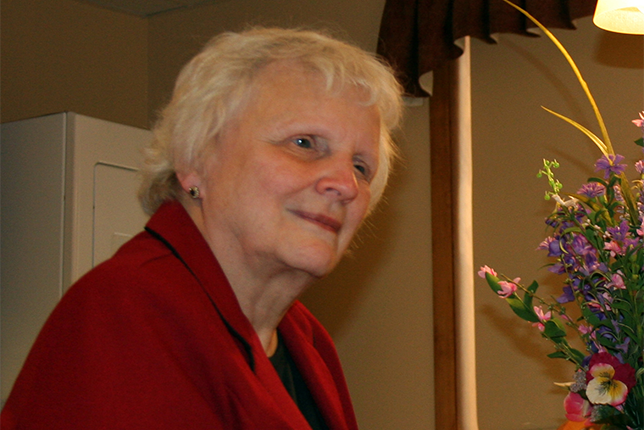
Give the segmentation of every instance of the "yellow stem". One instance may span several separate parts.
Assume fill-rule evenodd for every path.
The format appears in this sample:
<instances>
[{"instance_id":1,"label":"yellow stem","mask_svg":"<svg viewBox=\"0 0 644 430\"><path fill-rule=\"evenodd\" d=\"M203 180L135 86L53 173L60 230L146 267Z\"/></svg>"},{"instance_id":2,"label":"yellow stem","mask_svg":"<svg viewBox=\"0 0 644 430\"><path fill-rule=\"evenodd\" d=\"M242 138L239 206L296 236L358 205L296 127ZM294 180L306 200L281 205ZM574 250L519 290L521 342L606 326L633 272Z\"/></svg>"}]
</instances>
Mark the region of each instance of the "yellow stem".
<instances>
[{"instance_id":1,"label":"yellow stem","mask_svg":"<svg viewBox=\"0 0 644 430\"><path fill-rule=\"evenodd\" d=\"M589 100L596 116L607 151L610 154L615 154L604 122L600 112L587 84L583 78L576 64L565 48L551 32L530 14L526 11L508 0L503 0L516 9L537 25L556 46L564 56L572 68Z\"/></svg>"}]
</instances>

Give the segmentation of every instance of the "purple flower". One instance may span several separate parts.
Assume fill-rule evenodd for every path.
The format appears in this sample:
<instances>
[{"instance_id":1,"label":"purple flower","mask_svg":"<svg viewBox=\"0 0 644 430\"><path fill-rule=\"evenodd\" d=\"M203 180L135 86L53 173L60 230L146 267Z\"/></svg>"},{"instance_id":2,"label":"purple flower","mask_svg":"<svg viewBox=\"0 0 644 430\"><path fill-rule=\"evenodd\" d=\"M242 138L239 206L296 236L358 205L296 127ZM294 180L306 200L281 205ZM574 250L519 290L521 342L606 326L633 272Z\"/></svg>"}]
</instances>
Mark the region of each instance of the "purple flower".
<instances>
[{"instance_id":1,"label":"purple flower","mask_svg":"<svg viewBox=\"0 0 644 430\"><path fill-rule=\"evenodd\" d=\"M584 236L580 234L576 234L573 239L571 243L571 247L573 252L580 256L584 256L593 251L594 249L592 246Z\"/></svg>"},{"instance_id":2,"label":"purple flower","mask_svg":"<svg viewBox=\"0 0 644 430\"><path fill-rule=\"evenodd\" d=\"M566 273L565 268L560 262L556 262L556 263L548 268L549 271L555 274L562 274Z\"/></svg>"},{"instance_id":3,"label":"purple flower","mask_svg":"<svg viewBox=\"0 0 644 430\"><path fill-rule=\"evenodd\" d=\"M561 304L572 302L575 300L572 288L570 286L566 286L564 287L563 288L563 294L559 297L557 298L557 302Z\"/></svg>"},{"instance_id":4,"label":"purple flower","mask_svg":"<svg viewBox=\"0 0 644 430\"><path fill-rule=\"evenodd\" d=\"M613 239L619 241L624 241L628 235L629 227L627 220L622 220L619 226L615 227L608 227L607 230Z\"/></svg>"},{"instance_id":5,"label":"purple flower","mask_svg":"<svg viewBox=\"0 0 644 430\"><path fill-rule=\"evenodd\" d=\"M591 182L585 184L579 189L577 193L581 195L585 196L589 198L595 198L604 194L605 192L605 187L597 182Z\"/></svg>"},{"instance_id":6,"label":"purple flower","mask_svg":"<svg viewBox=\"0 0 644 430\"><path fill-rule=\"evenodd\" d=\"M624 246L627 248L631 248L636 246L640 243L639 242L637 239L629 237L628 237L624 239Z\"/></svg>"},{"instance_id":7,"label":"purple flower","mask_svg":"<svg viewBox=\"0 0 644 430\"><path fill-rule=\"evenodd\" d=\"M596 163L595 166L595 172L604 171L604 179L609 179L611 174L620 175L624 172L626 168L626 164L620 164L624 159L624 157L618 154L610 154L602 156Z\"/></svg>"},{"instance_id":8,"label":"purple flower","mask_svg":"<svg viewBox=\"0 0 644 430\"><path fill-rule=\"evenodd\" d=\"M625 354L627 353L629 348L631 339L630 338L626 338L623 343L615 345L615 348L621 351ZM616 354L616 355L618 359L621 359L621 355L620 353Z\"/></svg>"},{"instance_id":9,"label":"purple flower","mask_svg":"<svg viewBox=\"0 0 644 430\"><path fill-rule=\"evenodd\" d=\"M587 273L591 273L596 271L601 268L600 267L601 265L598 260L597 251L593 249L592 252L589 252L584 255L584 260L585 266Z\"/></svg>"},{"instance_id":10,"label":"purple flower","mask_svg":"<svg viewBox=\"0 0 644 430\"><path fill-rule=\"evenodd\" d=\"M561 256L562 252L559 240L554 237L548 237L541 242L537 249L542 250L548 250L548 257L556 257Z\"/></svg>"}]
</instances>

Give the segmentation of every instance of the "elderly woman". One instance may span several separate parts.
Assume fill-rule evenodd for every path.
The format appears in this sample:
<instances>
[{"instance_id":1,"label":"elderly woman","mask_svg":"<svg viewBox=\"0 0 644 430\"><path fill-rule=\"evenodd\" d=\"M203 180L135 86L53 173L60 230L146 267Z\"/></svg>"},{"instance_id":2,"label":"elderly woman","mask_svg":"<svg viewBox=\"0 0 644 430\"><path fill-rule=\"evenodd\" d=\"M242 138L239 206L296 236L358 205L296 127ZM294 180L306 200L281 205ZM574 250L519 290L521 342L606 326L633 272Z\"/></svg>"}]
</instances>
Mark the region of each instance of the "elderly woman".
<instances>
[{"instance_id":1,"label":"elderly woman","mask_svg":"<svg viewBox=\"0 0 644 430\"><path fill-rule=\"evenodd\" d=\"M364 219L383 192L394 151L389 132L398 124L401 108L400 89L389 69L370 55L354 47L315 32L275 29L257 29L238 34L223 34L212 41L181 71L170 103L161 114L143 171L142 204L152 216L144 231L122 247L111 259L89 272L70 289L45 325L2 412L2 430L18 429L355 429L357 425L339 360L329 335L297 299L313 281L328 274L338 263Z\"/></svg>"}]
</instances>

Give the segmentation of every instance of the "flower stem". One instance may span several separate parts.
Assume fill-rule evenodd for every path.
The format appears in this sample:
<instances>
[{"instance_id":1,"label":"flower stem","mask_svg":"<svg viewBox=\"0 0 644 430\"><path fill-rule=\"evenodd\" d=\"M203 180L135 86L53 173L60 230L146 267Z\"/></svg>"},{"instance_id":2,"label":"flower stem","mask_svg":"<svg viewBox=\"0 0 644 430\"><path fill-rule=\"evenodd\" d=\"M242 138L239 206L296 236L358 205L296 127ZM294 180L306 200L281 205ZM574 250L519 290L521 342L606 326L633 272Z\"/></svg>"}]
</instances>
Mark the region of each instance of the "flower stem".
<instances>
[{"instance_id":1,"label":"flower stem","mask_svg":"<svg viewBox=\"0 0 644 430\"><path fill-rule=\"evenodd\" d=\"M565 48L553 34L535 18L525 10L518 6L508 0L503 0L516 9L529 19L543 31L546 36L550 39L564 56L568 62L579 81L592 107L598 122L607 152L611 154L615 154L604 122L604 121L593 96L592 95L588 86L576 64Z\"/></svg>"}]
</instances>

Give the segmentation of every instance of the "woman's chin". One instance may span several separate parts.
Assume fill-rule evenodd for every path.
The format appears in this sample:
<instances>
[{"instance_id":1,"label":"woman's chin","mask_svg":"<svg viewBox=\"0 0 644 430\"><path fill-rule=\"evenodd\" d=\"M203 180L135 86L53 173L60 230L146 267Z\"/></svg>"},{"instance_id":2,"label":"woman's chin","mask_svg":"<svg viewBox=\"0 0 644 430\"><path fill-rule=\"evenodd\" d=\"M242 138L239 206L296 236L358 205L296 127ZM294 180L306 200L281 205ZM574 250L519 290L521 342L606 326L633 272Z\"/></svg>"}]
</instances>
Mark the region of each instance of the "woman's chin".
<instances>
[{"instance_id":1,"label":"woman's chin","mask_svg":"<svg viewBox=\"0 0 644 430\"><path fill-rule=\"evenodd\" d=\"M285 263L290 267L307 273L313 277L317 278L321 278L329 274L336 266L340 259L336 251L328 249L330 247L308 247L299 250L291 255L290 258L284 259Z\"/></svg>"}]
</instances>

